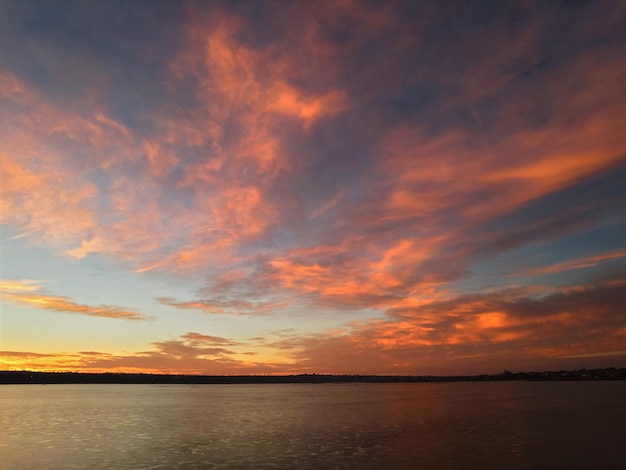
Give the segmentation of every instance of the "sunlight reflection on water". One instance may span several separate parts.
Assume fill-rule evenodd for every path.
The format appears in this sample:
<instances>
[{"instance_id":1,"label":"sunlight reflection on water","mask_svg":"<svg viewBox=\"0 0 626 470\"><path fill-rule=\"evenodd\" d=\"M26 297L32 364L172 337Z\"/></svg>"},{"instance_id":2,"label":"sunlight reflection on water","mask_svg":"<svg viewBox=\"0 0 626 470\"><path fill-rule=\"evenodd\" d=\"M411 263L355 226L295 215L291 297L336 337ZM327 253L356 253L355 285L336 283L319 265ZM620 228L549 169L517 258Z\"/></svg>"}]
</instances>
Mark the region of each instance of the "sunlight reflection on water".
<instances>
[{"instance_id":1,"label":"sunlight reflection on water","mask_svg":"<svg viewBox=\"0 0 626 470\"><path fill-rule=\"evenodd\" d=\"M0 467L8 469L82 469L91 468L152 469L284 469L353 468L364 469L447 469L464 468L523 469L622 468L621 448L626 429L626 382L498 382L484 383L209 385L11 385L0 386Z\"/></svg>"}]
</instances>

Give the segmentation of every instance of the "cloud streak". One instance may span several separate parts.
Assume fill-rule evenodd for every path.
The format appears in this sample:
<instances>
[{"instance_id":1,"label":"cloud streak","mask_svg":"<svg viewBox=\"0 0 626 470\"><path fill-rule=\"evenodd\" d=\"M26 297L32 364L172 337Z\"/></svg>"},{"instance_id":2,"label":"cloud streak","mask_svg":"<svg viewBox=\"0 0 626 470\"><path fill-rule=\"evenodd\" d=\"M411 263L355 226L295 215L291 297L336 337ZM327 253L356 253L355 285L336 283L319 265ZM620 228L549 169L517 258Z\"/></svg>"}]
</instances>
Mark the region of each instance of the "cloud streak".
<instances>
[{"instance_id":1,"label":"cloud streak","mask_svg":"<svg viewBox=\"0 0 626 470\"><path fill-rule=\"evenodd\" d=\"M571 260L519 273L516 275L532 276L537 275L554 274L569 270L573 270L596 266L603 262L617 260L626 256L626 250L617 250L615 251Z\"/></svg>"},{"instance_id":2,"label":"cloud streak","mask_svg":"<svg viewBox=\"0 0 626 470\"><path fill-rule=\"evenodd\" d=\"M37 281L22 280L20 281L4 280L0 282L0 295L5 301L31 308L68 313L75 313L89 316L130 320L147 320L148 318L134 309L106 305L94 306L77 303L68 297L49 294L44 290L42 286L35 284Z\"/></svg>"}]
</instances>

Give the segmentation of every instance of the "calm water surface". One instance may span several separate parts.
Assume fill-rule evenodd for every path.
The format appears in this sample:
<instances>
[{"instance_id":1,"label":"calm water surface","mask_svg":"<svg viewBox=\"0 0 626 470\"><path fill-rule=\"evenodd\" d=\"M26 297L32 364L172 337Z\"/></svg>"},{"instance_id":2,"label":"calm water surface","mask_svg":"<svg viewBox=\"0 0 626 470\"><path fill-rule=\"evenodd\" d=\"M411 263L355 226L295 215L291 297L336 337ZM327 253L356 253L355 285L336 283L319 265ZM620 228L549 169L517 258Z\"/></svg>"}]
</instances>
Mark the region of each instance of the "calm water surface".
<instances>
[{"instance_id":1,"label":"calm water surface","mask_svg":"<svg viewBox=\"0 0 626 470\"><path fill-rule=\"evenodd\" d=\"M421 469L623 469L626 461L626 381L618 382L537 382L368 384L187 385L0 385L0 469Z\"/></svg>"}]
</instances>

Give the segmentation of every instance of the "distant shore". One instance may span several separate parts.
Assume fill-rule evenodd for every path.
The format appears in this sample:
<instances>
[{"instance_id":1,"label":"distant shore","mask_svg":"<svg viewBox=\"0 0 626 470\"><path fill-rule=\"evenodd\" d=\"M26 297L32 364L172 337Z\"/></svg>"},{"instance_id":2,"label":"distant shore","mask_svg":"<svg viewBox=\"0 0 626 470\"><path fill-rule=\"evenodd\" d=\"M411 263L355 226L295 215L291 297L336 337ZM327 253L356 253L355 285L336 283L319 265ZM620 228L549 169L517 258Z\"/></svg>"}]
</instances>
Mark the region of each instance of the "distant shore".
<instances>
[{"instance_id":1,"label":"distant shore","mask_svg":"<svg viewBox=\"0 0 626 470\"><path fill-rule=\"evenodd\" d=\"M626 380L626 368L605 368L603 369L586 369L515 373L507 371L501 373L463 376L431 376L377 375L341 375L319 374L273 375L185 375L163 374L50 372L18 371L0 371L0 384L84 384L89 383L100 384L261 384L300 383L401 383L426 382L506 381L520 380L535 381Z\"/></svg>"}]
</instances>

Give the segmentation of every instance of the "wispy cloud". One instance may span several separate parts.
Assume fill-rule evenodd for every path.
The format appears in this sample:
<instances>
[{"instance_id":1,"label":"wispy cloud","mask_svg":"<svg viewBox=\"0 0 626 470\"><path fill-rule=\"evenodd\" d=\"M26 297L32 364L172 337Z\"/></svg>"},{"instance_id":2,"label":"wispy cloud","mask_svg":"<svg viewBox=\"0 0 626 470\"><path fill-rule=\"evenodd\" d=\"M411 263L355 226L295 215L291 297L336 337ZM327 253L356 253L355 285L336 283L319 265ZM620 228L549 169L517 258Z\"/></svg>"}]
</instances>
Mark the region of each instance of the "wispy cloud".
<instances>
[{"instance_id":1,"label":"wispy cloud","mask_svg":"<svg viewBox=\"0 0 626 470\"><path fill-rule=\"evenodd\" d=\"M70 313L74 313L97 317L114 318L130 320L145 320L149 318L134 309L106 305L94 306L82 304L78 303L67 297L54 295L47 293L45 289L35 281L25 280L16 281L8 280L2 280L0 283L0 297L5 301L32 308Z\"/></svg>"},{"instance_id":2,"label":"wispy cloud","mask_svg":"<svg viewBox=\"0 0 626 470\"><path fill-rule=\"evenodd\" d=\"M561 357L565 358L582 358L603 357L618 356L622 356L626 355L626 350L617 350L615 351L593 352L586 353L570 355Z\"/></svg>"},{"instance_id":3,"label":"wispy cloud","mask_svg":"<svg viewBox=\"0 0 626 470\"><path fill-rule=\"evenodd\" d=\"M611 252L578 258L525 271L516 273L517 276L533 276L559 273L565 271L579 269L596 266L603 262L616 260L621 258L626 257L626 250L616 250Z\"/></svg>"},{"instance_id":4,"label":"wispy cloud","mask_svg":"<svg viewBox=\"0 0 626 470\"><path fill-rule=\"evenodd\" d=\"M264 315L286 307L289 304L284 302L262 301L230 300L208 299L203 299L191 301L181 301L166 297L160 297L156 299L159 303L182 309L197 310L211 314L251 315Z\"/></svg>"}]
</instances>

